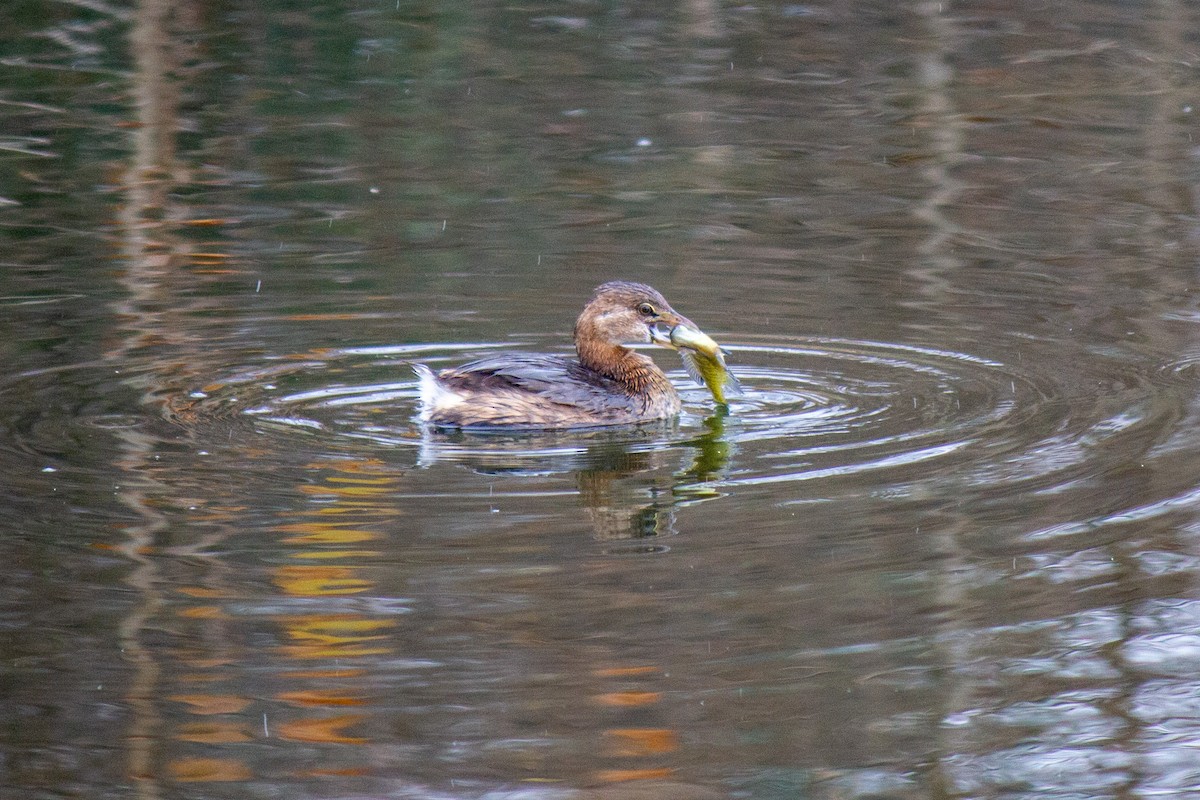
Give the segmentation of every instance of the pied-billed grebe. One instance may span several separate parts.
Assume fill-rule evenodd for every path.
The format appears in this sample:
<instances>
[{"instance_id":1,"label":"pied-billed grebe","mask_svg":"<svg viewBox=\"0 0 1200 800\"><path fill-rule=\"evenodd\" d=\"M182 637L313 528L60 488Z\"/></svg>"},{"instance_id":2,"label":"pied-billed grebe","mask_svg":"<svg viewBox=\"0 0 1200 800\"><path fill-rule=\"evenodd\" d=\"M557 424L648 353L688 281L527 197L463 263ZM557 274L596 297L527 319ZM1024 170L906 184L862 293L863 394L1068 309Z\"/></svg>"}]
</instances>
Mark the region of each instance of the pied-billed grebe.
<instances>
[{"instance_id":1,"label":"pied-billed grebe","mask_svg":"<svg viewBox=\"0 0 1200 800\"><path fill-rule=\"evenodd\" d=\"M500 353L436 374L423 365L415 365L420 384L421 420L440 427L557 429L628 424L663 419L679 413L682 399L664 373L648 358L622 345L633 343L652 343L674 349L682 346L702 351L719 352L718 346L689 320L675 312L659 292L644 284L616 281L599 285L575 323L574 338L578 359L548 354Z\"/></svg>"}]
</instances>

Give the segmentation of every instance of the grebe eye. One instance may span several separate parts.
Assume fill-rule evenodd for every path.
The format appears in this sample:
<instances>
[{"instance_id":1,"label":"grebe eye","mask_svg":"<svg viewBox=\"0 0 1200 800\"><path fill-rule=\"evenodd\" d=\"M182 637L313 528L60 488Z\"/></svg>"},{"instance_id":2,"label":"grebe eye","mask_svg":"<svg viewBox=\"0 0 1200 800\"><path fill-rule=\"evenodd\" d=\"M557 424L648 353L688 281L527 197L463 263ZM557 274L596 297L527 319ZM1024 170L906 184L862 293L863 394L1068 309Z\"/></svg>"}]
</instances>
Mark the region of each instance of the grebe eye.
<instances>
[{"instance_id":1,"label":"grebe eye","mask_svg":"<svg viewBox=\"0 0 1200 800\"><path fill-rule=\"evenodd\" d=\"M655 309L651 304L647 303L641 303L638 307L638 312L643 315L647 316L651 316L655 313Z\"/></svg>"}]
</instances>

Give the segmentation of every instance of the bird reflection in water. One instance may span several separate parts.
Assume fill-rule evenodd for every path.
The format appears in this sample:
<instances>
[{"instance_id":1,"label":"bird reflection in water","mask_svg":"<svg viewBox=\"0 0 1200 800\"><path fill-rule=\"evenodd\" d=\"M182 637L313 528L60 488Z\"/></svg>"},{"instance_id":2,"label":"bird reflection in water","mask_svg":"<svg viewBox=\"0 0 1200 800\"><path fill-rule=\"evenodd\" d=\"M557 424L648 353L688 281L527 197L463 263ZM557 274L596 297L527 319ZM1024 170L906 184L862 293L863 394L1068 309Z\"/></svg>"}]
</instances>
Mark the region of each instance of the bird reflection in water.
<instances>
[{"instance_id":1,"label":"bird reflection in water","mask_svg":"<svg viewBox=\"0 0 1200 800\"><path fill-rule=\"evenodd\" d=\"M725 437L726 409L720 410L703 420L703 431L688 439L670 442L670 434L678 431L678 426L666 423L637 429L507 434L456 431L427 433L421 447L420 465L427 467L440 462L461 464L480 474L531 477L575 473L579 500L599 541L628 542L621 552L652 552L667 549L661 540L676 534L676 508L722 496L712 483L724 476L735 447Z\"/></svg>"}]
</instances>

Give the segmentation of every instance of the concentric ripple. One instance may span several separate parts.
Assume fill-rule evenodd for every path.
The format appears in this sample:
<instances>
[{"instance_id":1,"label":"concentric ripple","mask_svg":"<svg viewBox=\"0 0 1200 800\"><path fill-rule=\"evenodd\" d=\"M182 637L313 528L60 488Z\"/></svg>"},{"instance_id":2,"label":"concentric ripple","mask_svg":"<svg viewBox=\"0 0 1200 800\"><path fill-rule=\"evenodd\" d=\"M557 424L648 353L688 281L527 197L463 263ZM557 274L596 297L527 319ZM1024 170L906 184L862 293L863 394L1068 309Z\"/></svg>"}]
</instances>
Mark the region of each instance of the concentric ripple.
<instances>
[{"instance_id":1,"label":"concentric ripple","mask_svg":"<svg viewBox=\"0 0 1200 800\"><path fill-rule=\"evenodd\" d=\"M1030 425L1049 431L1063 422L1067 408L1056 400L1063 393L1050 381L1014 370L1004 364L966 354L904 345L847 340L815 339L803 344L748 344L731 347L743 382L754 388L736 408L738 442L755 444L759 459L753 472L732 479L744 483L766 483L831 477L950 459L970 451L1009 452L1030 446Z\"/></svg>"},{"instance_id":2,"label":"concentric ripple","mask_svg":"<svg viewBox=\"0 0 1200 800\"><path fill-rule=\"evenodd\" d=\"M76 387L80 397L154 396L169 413L156 421L181 428L202 447L206 429L228 440L230 424L251 425L266 435L261 444L294 450L296 433L319 437L322 447L358 455L386 453L390 459L427 467L439 462L464 464L483 472L536 475L586 470L625 472L675 470L680 486L727 494L739 487L797 484L798 489L768 489L777 502L807 502L847 493L911 493L918 487L986 494L1019 483L1023 494L1049 495L1136 458L1173 447L1196 381L1191 359L1151 369L1101 357L1041 371L968 353L894 343L824 338L745 338L725 346L746 393L727 410L715 406L707 390L692 383L680 365L668 371L686 401L679 421L638 427L540 434L447 434L428 431L416 422L417 387L410 363L420 361L435 367L459 363L500 348L537 349L536 343L435 343L373 348L351 348L265 358L232 368L193 386L156 387L148 371L90 364L72 372L67 381L95 384ZM71 440L92 431L130 428L157 417L148 405L143 419L129 403L84 403L83 407L49 416L43 408L10 406L6 421L10 447L47 454L69 450ZM6 396L45 397L45 389L3 386ZM22 380L31 384L60 383L65 375L31 374ZM656 352L657 363L670 365L671 354Z\"/></svg>"},{"instance_id":3,"label":"concentric ripple","mask_svg":"<svg viewBox=\"0 0 1200 800\"><path fill-rule=\"evenodd\" d=\"M706 389L694 385L680 367L668 372L685 397L685 412L678 424L598 432L513 436L431 434L414 422L417 392L407 361L422 360L436 366L459 362L501 344L429 345L332 351L319 375L340 379L290 392L270 392L242 410L264 422L322 430L380 446L417 448L419 464L444 459L506 464L514 471L543 472L574 468L599 441L636 451L663 450L709 440L727 445L729 458L721 468L705 471L708 481L728 486L848 479L867 473L876 488L930 480L980 487L1035 479L1043 490L1093 468L1114 441L1127 445L1178 414L1178 396L1127 367L1115 375L1110 363L1105 374L1046 375L972 354L894 343L818 338L781 340L777 338L728 344L731 365L747 391L726 413L715 407ZM1182 379L1174 373L1156 379L1168 383ZM376 379L353 380L355 373ZM1105 383L1112 391L1094 391Z\"/></svg>"},{"instance_id":4,"label":"concentric ripple","mask_svg":"<svg viewBox=\"0 0 1200 800\"><path fill-rule=\"evenodd\" d=\"M1103 473L1159 440L1177 422L1188 390L1181 375L1148 375L1127 364L1096 358L1043 372L966 353L890 343L811 338L803 342L748 344L732 347L736 371L751 390L737 409L731 435L745 453L754 453L753 464L730 473L726 483L751 485L820 480L850 482L864 491L911 491L917 483L945 492L948 487L986 493L1019 483L1026 492L1052 493L1070 483Z\"/></svg>"}]
</instances>

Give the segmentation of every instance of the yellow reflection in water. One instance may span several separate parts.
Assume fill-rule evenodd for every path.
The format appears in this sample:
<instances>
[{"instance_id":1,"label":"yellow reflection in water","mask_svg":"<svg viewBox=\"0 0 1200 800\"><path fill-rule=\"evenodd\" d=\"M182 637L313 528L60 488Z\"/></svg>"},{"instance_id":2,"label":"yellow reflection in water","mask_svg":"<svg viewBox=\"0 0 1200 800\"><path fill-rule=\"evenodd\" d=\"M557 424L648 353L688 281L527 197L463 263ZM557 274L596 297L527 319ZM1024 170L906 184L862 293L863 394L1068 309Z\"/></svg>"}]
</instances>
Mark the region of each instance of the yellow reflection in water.
<instances>
[{"instance_id":1,"label":"yellow reflection in water","mask_svg":"<svg viewBox=\"0 0 1200 800\"><path fill-rule=\"evenodd\" d=\"M362 530L360 521L325 520L296 523L278 526L276 531L296 534L283 539L284 544L332 545L341 544L356 544L381 538L381 534L372 530Z\"/></svg>"},{"instance_id":2,"label":"yellow reflection in water","mask_svg":"<svg viewBox=\"0 0 1200 800\"><path fill-rule=\"evenodd\" d=\"M612 783L643 780L657 780L670 777L674 774L675 770L671 768L649 768L647 769L603 770L598 772L596 776L598 782L605 783Z\"/></svg>"},{"instance_id":3,"label":"yellow reflection in water","mask_svg":"<svg viewBox=\"0 0 1200 800\"><path fill-rule=\"evenodd\" d=\"M365 635L361 626L372 625L380 629L389 628L394 624L388 620L374 620L332 615L305 619L293 618L283 621L288 635L297 641L279 649L284 657L292 660L329 658L340 659L389 654L391 649L383 635ZM365 644L372 641L381 643L377 645Z\"/></svg>"},{"instance_id":4,"label":"yellow reflection in water","mask_svg":"<svg viewBox=\"0 0 1200 800\"><path fill-rule=\"evenodd\" d=\"M281 566L275 574L275 582L285 593L296 596L313 597L360 593L373 588L373 583L358 577L354 567L302 566Z\"/></svg>"}]
</instances>

